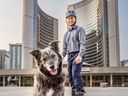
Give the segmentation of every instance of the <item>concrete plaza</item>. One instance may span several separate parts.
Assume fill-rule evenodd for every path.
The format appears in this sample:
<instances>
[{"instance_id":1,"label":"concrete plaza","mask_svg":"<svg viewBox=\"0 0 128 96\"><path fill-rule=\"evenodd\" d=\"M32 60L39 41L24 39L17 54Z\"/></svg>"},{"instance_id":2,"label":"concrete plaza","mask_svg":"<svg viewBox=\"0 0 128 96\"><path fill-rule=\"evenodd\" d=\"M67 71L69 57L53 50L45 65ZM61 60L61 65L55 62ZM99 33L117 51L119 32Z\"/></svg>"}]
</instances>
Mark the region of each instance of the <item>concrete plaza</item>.
<instances>
[{"instance_id":1,"label":"concrete plaza","mask_svg":"<svg viewBox=\"0 0 128 96\"><path fill-rule=\"evenodd\" d=\"M105 88L95 87L86 87L88 88L84 88L86 89L87 93L88 96L128 96L128 88L122 87L117 87L119 88L115 87L109 87ZM0 87L0 96L32 96L32 87ZM65 96L72 96L70 95L71 93L70 87L65 87Z\"/></svg>"}]
</instances>

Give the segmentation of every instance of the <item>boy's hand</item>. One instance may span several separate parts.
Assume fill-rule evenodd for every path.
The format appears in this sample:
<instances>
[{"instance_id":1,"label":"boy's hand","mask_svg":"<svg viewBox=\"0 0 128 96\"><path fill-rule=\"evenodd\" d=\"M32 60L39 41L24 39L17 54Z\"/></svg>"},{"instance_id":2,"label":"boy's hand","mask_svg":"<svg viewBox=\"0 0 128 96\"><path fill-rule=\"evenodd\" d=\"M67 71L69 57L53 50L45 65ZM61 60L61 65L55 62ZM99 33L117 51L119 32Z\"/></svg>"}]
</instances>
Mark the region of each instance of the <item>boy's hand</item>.
<instances>
[{"instance_id":1,"label":"boy's hand","mask_svg":"<svg viewBox=\"0 0 128 96\"><path fill-rule=\"evenodd\" d=\"M82 61L82 57L78 55L75 59L76 63L76 64L80 64Z\"/></svg>"}]
</instances>

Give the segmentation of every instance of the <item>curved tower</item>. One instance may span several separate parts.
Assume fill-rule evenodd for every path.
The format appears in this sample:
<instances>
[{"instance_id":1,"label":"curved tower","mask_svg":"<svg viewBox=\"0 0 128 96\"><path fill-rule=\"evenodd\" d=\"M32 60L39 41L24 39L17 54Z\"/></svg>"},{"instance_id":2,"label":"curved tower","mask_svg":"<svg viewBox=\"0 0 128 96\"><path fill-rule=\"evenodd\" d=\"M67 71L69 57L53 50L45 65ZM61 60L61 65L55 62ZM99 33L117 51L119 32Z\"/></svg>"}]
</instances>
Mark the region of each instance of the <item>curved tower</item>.
<instances>
[{"instance_id":1,"label":"curved tower","mask_svg":"<svg viewBox=\"0 0 128 96\"><path fill-rule=\"evenodd\" d=\"M58 38L58 20L50 16L44 12L42 10L39 6L37 2L37 0L23 0L23 24L22 41L22 69L31 69L36 66L35 65L34 61L31 55L30 56L30 52L34 49L41 49L47 47L49 42L54 41L52 40L57 40Z\"/></svg>"},{"instance_id":2,"label":"curved tower","mask_svg":"<svg viewBox=\"0 0 128 96\"><path fill-rule=\"evenodd\" d=\"M113 66L119 66L120 59L119 52L119 38L118 19L118 0L84 0L75 4L71 5L68 6L68 10L75 10L77 14L77 24L85 28L86 34L86 47L85 62L92 65L97 66L106 66L104 67Z\"/></svg>"},{"instance_id":3,"label":"curved tower","mask_svg":"<svg viewBox=\"0 0 128 96\"><path fill-rule=\"evenodd\" d=\"M23 23L22 27L23 25L22 40L22 68L25 69L31 69L32 67L32 55L31 57L29 53L33 50L33 49L34 41L33 43L34 39L34 29L33 31L34 27L33 29L34 23L34 18L33 20L34 16L34 10L33 12L35 3L36 0L23 0Z\"/></svg>"}]
</instances>

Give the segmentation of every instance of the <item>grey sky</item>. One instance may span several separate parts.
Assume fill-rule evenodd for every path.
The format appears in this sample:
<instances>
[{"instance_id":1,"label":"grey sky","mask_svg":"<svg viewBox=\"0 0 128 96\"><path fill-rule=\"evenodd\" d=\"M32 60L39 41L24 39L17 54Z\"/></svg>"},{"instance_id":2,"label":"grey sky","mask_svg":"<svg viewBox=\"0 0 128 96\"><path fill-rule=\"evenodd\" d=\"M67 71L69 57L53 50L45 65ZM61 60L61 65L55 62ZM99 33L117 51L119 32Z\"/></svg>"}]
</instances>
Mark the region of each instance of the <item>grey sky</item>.
<instances>
[{"instance_id":1,"label":"grey sky","mask_svg":"<svg viewBox=\"0 0 128 96\"><path fill-rule=\"evenodd\" d=\"M9 45L7 44L12 43L21 42L21 27L22 29L21 25L22 13L21 8L22 10L21 1L23 0L0 0L0 49L4 49L8 50Z\"/></svg>"},{"instance_id":2,"label":"grey sky","mask_svg":"<svg viewBox=\"0 0 128 96\"><path fill-rule=\"evenodd\" d=\"M120 36L120 52L121 60L126 59L128 59L128 0L119 0L119 30L120 34L119 32Z\"/></svg>"},{"instance_id":3,"label":"grey sky","mask_svg":"<svg viewBox=\"0 0 128 96\"><path fill-rule=\"evenodd\" d=\"M22 42L22 0L0 0L0 49L4 49L9 50L9 43L17 43ZM59 21L59 40L61 40L63 39L63 35L66 30L65 18L65 14L67 6L68 5L82 0L38 0L40 6L43 10L43 11L52 16L58 19ZM119 16L120 24L119 22L120 36L120 52L121 60L126 59L128 58L128 43L127 45L128 39L128 29L127 25L128 19L128 0L119 0ZM59 45L62 46L62 43Z\"/></svg>"}]
</instances>

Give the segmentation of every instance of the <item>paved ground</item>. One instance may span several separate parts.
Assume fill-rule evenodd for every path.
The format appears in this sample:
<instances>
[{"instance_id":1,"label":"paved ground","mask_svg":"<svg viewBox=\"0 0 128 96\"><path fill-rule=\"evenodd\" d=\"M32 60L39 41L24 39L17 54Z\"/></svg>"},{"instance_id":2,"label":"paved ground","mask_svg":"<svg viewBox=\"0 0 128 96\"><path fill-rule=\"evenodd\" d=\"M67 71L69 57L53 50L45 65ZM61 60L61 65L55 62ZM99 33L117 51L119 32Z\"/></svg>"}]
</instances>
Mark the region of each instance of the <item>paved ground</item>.
<instances>
[{"instance_id":1,"label":"paved ground","mask_svg":"<svg viewBox=\"0 0 128 96\"><path fill-rule=\"evenodd\" d=\"M119 88L112 88L114 87L108 88L95 88L97 87L94 88L90 87L92 88L89 87L87 88L85 88L88 94L88 96L128 96L128 88L121 88L123 87ZM0 87L0 96L32 96L32 87ZM65 90L65 96L72 96L70 95L71 91L69 87L67 87L65 88L66 92Z\"/></svg>"}]
</instances>

